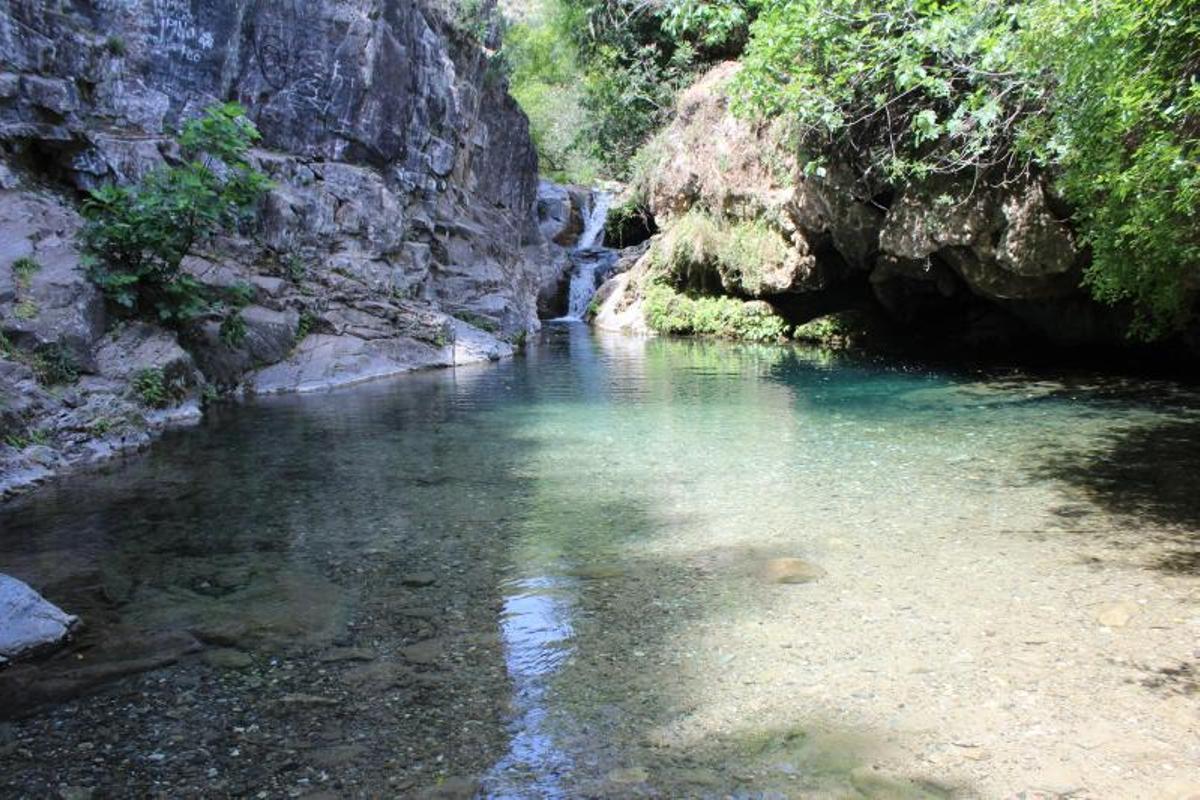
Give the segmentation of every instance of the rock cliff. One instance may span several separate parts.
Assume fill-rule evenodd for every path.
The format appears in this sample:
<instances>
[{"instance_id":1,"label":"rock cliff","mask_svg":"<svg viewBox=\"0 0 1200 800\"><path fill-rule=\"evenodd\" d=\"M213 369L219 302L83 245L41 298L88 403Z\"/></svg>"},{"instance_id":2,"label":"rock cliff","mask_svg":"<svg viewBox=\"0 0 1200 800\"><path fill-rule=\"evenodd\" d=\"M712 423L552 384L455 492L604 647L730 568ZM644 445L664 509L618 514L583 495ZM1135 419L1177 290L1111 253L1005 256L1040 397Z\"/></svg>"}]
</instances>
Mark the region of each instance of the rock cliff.
<instances>
[{"instance_id":1,"label":"rock cliff","mask_svg":"<svg viewBox=\"0 0 1200 800\"><path fill-rule=\"evenodd\" d=\"M863 310L883 320L904 338L922 336L962 344L1008 348L1020 344L1125 346L1126 312L1095 304L1079 285L1087 257L1067 221L1069 214L1038 180L1003 190L975 188L969 181L920 182L900 188L868 182L848 164L823 164L818 170L802 171L782 131L741 120L730 112L725 86L739 66L728 62L713 69L680 96L672 125L652 144L654 160L641 186L645 204L665 231L660 242L670 247L672 225L698 212L731 230L751 222L770 240L752 281L717 258L702 266L713 272L704 285L745 300L766 300L794 324L846 309ZM649 258L604 289L605 305L596 321L603 327L642 330L639 295L652 268Z\"/></svg>"},{"instance_id":2,"label":"rock cliff","mask_svg":"<svg viewBox=\"0 0 1200 800\"><path fill-rule=\"evenodd\" d=\"M197 415L197 399L218 389L257 392L310 390L419 368L503 357L537 321L537 293L555 249L538 230L537 161L525 119L493 63L486 3L468 20L457 7L402 0L1 0L0 10L0 369L0 493L63 467L144 442L149 432L173 418ZM183 336L114 316L79 269L77 205L84 192L109 181L130 182L176 157L171 132L219 100L242 103L264 136L252 161L274 181L255 230L221 240L186 260L184 269L209 286L251 285L254 297L242 314L247 334L237 347L221 340L218 320L203 321ZM170 402L149 409L138 380L165 383Z\"/></svg>"}]
</instances>

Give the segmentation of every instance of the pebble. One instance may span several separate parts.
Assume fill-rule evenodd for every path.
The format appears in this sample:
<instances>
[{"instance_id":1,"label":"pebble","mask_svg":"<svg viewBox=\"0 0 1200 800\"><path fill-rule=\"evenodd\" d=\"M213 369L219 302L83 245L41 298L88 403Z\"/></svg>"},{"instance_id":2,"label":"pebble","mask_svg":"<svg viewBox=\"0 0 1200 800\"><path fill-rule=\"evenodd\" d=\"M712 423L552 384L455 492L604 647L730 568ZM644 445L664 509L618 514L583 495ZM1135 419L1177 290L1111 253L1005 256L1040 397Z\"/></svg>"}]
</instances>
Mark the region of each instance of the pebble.
<instances>
[{"instance_id":1,"label":"pebble","mask_svg":"<svg viewBox=\"0 0 1200 800\"><path fill-rule=\"evenodd\" d=\"M1096 619L1101 625L1112 628L1120 628L1126 626L1138 610L1137 605L1129 601L1120 601L1103 607L1096 613Z\"/></svg>"}]
</instances>

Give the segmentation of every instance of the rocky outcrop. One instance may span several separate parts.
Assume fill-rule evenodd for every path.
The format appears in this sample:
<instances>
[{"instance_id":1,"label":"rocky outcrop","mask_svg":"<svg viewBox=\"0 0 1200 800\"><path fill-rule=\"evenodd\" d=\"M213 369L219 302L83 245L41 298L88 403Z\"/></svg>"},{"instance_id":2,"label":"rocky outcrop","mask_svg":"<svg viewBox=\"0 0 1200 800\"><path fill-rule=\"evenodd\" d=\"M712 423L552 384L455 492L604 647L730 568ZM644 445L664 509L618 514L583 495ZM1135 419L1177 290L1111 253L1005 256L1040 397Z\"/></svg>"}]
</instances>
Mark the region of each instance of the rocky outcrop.
<instances>
[{"instance_id":1,"label":"rocky outcrop","mask_svg":"<svg viewBox=\"0 0 1200 800\"><path fill-rule=\"evenodd\" d=\"M78 618L66 613L42 597L24 582L0 573L0 666L9 660L20 658L60 644L78 623Z\"/></svg>"},{"instance_id":2,"label":"rocky outcrop","mask_svg":"<svg viewBox=\"0 0 1200 800\"><path fill-rule=\"evenodd\" d=\"M740 297L768 300L796 323L852 307L883 313L904 332L933 331L958 341L988 346L1038 341L1067 345L1122 343L1125 320L1120 312L1093 302L1079 286L1087 256L1045 185L1037 180L1004 189L975 187L967 180L918 181L898 191L862 180L844 163L801 169L780 131L733 116L724 87L739 67L729 62L715 68L679 97L675 120L652 144L655 163L647 172L645 191L650 209L664 230L659 246L671 251L672 226L687 226L698 212L710 218L715 229L737 232L739 224L753 222L780 242L750 281L717 263L713 265L722 291ZM611 301L624 316L602 315L611 325L638 328L627 316L637 299ZM604 290L605 297L636 289L637 282L622 278Z\"/></svg>"},{"instance_id":3,"label":"rocky outcrop","mask_svg":"<svg viewBox=\"0 0 1200 800\"><path fill-rule=\"evenodd\" d=\"M119 430L132 447L140 445L157 420L195 406L202 392L309 390L427 367L506 357L513 341L538 326L537 291L565 260L552 240L570 226L546 236L547 216L539 218L536 158L525 119L494 70L490 46L450 19L445 6L431 2L360 0L266 3L255 0L85 0L68 4L12 0L0 6L0 321L5 369L0 370L0 492L84 459L74 450ZM176 157L171 131L216 101L241 102L264 136L252 160L273 182L255 227L242 236L209 243L185 262L185 270L210 287L251 286L254 294L240 315L246 333L234 342L220 335L220 319L203 320L181 335L122 323L82 273L75 238L80 221L73 208L85 191L110 181L132 181ZM167 379L167 409L138 396L137 380Z\"/></svg>"}]
</instances>

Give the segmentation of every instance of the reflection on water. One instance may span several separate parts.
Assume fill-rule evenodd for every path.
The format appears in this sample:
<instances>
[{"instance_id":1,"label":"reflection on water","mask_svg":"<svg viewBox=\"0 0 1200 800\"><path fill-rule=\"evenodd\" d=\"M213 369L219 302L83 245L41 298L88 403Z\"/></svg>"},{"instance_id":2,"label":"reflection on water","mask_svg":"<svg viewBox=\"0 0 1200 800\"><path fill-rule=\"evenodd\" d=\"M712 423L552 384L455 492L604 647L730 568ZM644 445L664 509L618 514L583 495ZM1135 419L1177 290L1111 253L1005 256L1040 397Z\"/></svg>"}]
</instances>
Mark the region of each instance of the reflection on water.
<instances>
[{"instance_id":1,"label":"reflection on water","mask_svg":"<svg viewBox=\"0 0 1200 800\"><path fill-rule=\"evenodd\" d=\"M570 586L563 580L544 576L507 582L501 587L506 596L500 619L507 669L513 685L511 738L508 751L484 780L484 790L489 797L504 798L527 797L532 793L545 798L565 797L569 794L561 782L574 766L568 754L559 749L548 723L547 695L551 678L570 655L573 630L571 625Z\"/></svg>"},{"instance_id":2,"label":"reflection on water","mask_svg":"<svg viewBox=\"0 0 1200 800\"><path fill-rule=\"evenodd\" d=\"M312 397L274 398L220 410L199 430L174 433L143 457L50 488L0 511L0 568L32 583L90 624L77 646L45 666L0 674L6 712L62 691L111 685L103 700L50 709L20 724L21 747L7 750L0 790L40 796L69 780L110 795L304 794L318 787L338 795L398 796L463 778L493 797L655 796L939 796L948 769L922 774L910 752L888 763L881 743L951 726L954 714L1002 695L1006 668L1032 687L1031 666L1007 658L1031 641L1058 641L1057 630L1027 631L1043 608L1051 625L1105 600L1094 582L1065 598L1038 574L1068 531L1106 541L1133 502L1151 523L1177 526L1175 564L1197 551L1194 496L1162 491L1175 465L1191 466L1196 419L1178 411L1193 395L1178 387L966 375L789 348L627 338L554 325L519 359L502 365L426 374ZM814 583L783 586L760 579L774 557L811 560L827 575ZM58 744L84 741L129 767L106 771L81 758L57 775ZM995 766L1063 755L1045 746L990 762ZM1001 717L992 728L1015 730L1030 719ZM1032 536L1047 538L1043 551L1018 547ZM122 677L167 663L149 678Z\"/></svg>"}]
</instances>

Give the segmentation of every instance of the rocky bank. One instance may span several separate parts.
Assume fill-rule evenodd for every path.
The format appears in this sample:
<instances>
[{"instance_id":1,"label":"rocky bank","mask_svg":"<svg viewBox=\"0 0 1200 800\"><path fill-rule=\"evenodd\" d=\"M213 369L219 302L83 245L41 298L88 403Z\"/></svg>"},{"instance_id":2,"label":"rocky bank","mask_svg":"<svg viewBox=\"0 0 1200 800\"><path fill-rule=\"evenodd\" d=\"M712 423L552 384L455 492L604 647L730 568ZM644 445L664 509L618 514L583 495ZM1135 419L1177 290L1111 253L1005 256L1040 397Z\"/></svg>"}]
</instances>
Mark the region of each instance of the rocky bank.
<instances>
[{"instance_id":1,"label":"rocky bank","mask_svg":"<svg viewBox=\"0 0 1200 800\"><path fill-rule=\"evenodd\" d=\"M831 314L837 315L816 331L845 331L847 314L887 327L895 338L1003 351L1036 348L1126 350L1129 312L1093 302L1080 285L1088 254L1069 224L1070 212L1039 179L1002 189L976 187L967 180L918 183L897 187L866 178L850 164L830 163L804 170L781 130L743 120L731 113L725 87L740 65L730 62L717 66L679 97L674 122L650 144L650 166L626 201L626 212L639 207L664 229L656 247L669 244L673 229L688 215L700 214L729 229L752 225L762 254L752 275L717 257L691 265L689 275L671 274L667 279L680 291L700 289L747 301L767 301L789 324L800 325ZM643 303L646 285L662 277L653 250L628 273L614 277L602 291L603 303L595 323L611 330L646 331ZM1187 349L1185 340L1159 347Z\"/></svg>"},{"instance_id":2,"label":"rocky bank","mask_svg":"<svg viewBox=\"0 0 1200 800\"><path fill-rule=\"evenodd\" d=\"M536 329L538 288L564 268L563 250L539 227L537 161L526 122L494 64L495 34L486 2L472 19L434 1L369 0L263 3L252 0L9 0L0 5L0 396L0 496L69 467L141 445L166 424L199 416L202 402L221 394L307 391L411 370L507 357L526 332ZM185 262L185 269L209 287L250 284L254 297L241 314L247 334L237 347L221 340L218 318L203 320L183 335L114 315L80 269L77 205L88 190L111 181L130 182L178 156L171 135L180 123L218 100L242 103L264 136L253 162L274 182L254 230L213 243Z\"/></svg>"}]
</instances>

